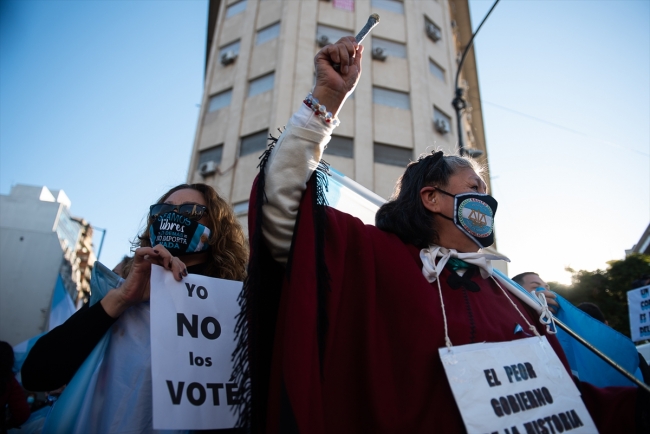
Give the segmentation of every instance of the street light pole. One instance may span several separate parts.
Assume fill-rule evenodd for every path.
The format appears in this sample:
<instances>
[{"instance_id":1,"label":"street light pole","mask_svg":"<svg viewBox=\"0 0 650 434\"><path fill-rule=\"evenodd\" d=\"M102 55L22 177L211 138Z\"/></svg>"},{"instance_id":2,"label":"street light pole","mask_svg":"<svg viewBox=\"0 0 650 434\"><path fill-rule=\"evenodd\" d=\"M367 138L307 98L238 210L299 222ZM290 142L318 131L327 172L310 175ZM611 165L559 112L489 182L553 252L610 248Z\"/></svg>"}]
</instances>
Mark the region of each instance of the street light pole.
<instances>
[{"instance_id":1,"label":"street light pole","mask_svg":"<svg viewBox=\"0 0 650 434\"><path fill-rule=\"evenodd\" d=\"M462 111L466 108L467 104L463 97L464 89L459 88L459 77L467 54L473 43L474 39L489 16L500 0L496 0L470 39L462 54L458 67L455 79L455 96L452 101L452 105L456 111L456 115L458 136L458 149L461 156L465 154L466 152L464 145L462 125Z\"/></svg>"}]
</instances>

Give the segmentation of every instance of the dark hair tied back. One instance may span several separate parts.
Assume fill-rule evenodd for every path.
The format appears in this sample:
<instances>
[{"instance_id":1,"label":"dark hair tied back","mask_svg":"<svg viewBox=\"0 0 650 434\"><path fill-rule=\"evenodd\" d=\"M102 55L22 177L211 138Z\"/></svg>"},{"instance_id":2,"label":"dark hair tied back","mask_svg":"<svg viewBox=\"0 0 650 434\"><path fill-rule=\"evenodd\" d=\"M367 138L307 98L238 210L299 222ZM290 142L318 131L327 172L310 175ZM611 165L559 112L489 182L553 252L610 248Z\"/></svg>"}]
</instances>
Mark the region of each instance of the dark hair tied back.
<instances>
[{"instance_id":1,"label":"dark hair tied back","mask_svg":"<svg viewBox=\"0 0 650 434\"><path fill-rule=\"evenodd\" d=\"M396 234L404 243L412 244L419 248L425 248L438 241L438 235L433 223L433 213L426 209L422 203L420 193L421 189L427 186L433 186L446 187L452 174L461 168L476 168L473 162L462 157L454 156L445 156L441 150L430 154L421 156L418 160L409 164L401 178L397 182L395 191L391 199L380 208L375 217L376 225L379 229Z\"/></svg>"}]
</instances>

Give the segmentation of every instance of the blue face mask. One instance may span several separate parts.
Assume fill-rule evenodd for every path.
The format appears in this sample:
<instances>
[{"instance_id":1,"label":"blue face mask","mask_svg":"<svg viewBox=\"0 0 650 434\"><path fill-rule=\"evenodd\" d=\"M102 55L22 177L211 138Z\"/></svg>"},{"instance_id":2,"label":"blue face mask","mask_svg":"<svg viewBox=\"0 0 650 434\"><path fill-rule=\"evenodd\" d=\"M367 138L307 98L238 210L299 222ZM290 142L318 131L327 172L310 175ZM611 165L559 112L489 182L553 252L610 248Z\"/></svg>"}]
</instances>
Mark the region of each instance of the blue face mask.
<instances>
[{"instance_id":1,"label":"blue face mask","mask_svg":"<svg viewBox=\"0 0 650 434\"><path fill-rule=\"evenodd\" d=\"M175 212L168 212L157 216L150 226L150 240L152 246L161 245L165 247L173 256L185 255L187 254L201 252L210 248L208 242L210 235L210 229L194 220Z\"/></svg>"},{"instance_id":2,"label":"blue face mask","mask_svg":"<svg viewBox=\"0 0 650 434\"><path fill-rule=\"evenodd\" d=\"M491 246L494 242L494 217L498 203L491 195L471 192L453 195L439 188L436 189L441 192L454 198L454 215L452 219L442 214L439 214L443 217L454 222L454 224L481 248Z\"/></svg>"}]
</instances>

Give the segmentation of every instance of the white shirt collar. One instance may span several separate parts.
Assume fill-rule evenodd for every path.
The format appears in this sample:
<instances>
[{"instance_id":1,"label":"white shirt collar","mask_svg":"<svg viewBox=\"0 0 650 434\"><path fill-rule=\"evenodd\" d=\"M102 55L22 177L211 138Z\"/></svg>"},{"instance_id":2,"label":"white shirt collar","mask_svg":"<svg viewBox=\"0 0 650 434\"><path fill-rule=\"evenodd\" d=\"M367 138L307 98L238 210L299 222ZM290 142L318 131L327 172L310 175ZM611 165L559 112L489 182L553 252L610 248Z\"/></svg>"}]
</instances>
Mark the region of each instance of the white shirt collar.
<instances>
[{"instance_id":1,"label":"white shirt collar","mask_svg":"<svg viewBox=\"0 0 650 434\"><path fill-rule=\"evenodd\" d=\"M500 255L480 252L464 253L460 253L453 249L449 249L435 245L430 245L429 247L421 250L420 255L423 264L422 271L423 275L430 283L434 282L442 272L444 267L450 258L458 258L470 264L478 266L483 278L487 278L493 274L493 267L491 263L492 260L503 260L510 262L507 257ZM439 258L436 264L436 258Z\"/></svg>"}]
</instances>

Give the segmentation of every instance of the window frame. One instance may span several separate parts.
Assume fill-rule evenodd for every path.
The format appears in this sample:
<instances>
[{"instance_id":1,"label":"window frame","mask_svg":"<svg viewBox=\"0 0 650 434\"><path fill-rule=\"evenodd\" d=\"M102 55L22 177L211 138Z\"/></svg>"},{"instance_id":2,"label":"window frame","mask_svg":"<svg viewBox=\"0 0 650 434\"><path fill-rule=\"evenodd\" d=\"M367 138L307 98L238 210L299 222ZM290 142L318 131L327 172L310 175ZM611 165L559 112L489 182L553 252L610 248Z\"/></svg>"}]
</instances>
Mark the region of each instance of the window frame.
<instances>
[{"instance_id":1,"label":"window frame","mask_svg":"<svg viewBox=\"0 0 650 434\"><path fill-rule=\"evenodd\" d=\"M224 145L221 143L202 150L199 150L198 155L197 162L195 170L199 170L200 166L205 163L211 161L215 161L215 164L220 165L222 161L223 157L223 151ZM210 151L217 151L218 158L214 159L210 158L203 158Z\"/></svg>"},{"instance_id":2,"label":"window frame","mask_svg":"<svg viewBox=\"0 0 650 434\"><path fill-rule=\"evenodd\" d=\"M444 119L447 123L450 131L444 134L445 135L454 133L453 132L453 128L452 117L449 115L444 111L437 106L435 104L433 107L433 120L434 124L438 119ZM437 131L437 129L436 128L437 133L442 135L444 135Z\"/></svg>"},{"instance_id":3,"label":"window frame","mask_svg":"<svg viewBox=\"0 0 650 434\"><path fill-rule=\"evenodd\" d=\"M233 90L234 89L230 88L212 95L208 99L208 104L207 113L213 113L218 111L226 107L230 106L232 99L232 94ZM212 107L214 101L218 98L225 95L229 96L227 103L216 108Z\"/></svg>"},{"instance_id":4,"label":"window frame","mask_svg":"<svg viewBox=\"0 0 650 434\"><path fill-rule=\"evenodd\" d=\"M398 146L375 142L373 144L373 163L389 165L404 168L411 162L413 161L413 149L407 148L403 148ZM376 151L384 149L388 154L381 155L382 153ZM403 158L406 157L406 153L410 154L404 161ZM395 153L391 157L391 152ZM403 155L399 155L401 152Z\"/></svg>"},{"instance_id":5,"label":"window frame","mask_svg":"<svg viewBox=\"0 0 650 434\"><path fill-rule=\"evenodd\" d=\"M262 151L266 150L268 142L268 129L263 130L240 137L239 142L239 148L238 153L239 157L245 157L243 156L254 154L258 151ZM263 135L264 137L263 146L259 146L258 144L254 145L249 149L246 149L245 153L245 140L258 140Z\"/></svg>"},{"instance_id":6,"label":"window frame","mask_svg":"<svg viewBox=\"0 0 650 434\"><path fill-rule=\"evenodd\" d=\"M389 89L377 86L372 86L372 96L373 104L376 104L399 109L402 110L411 110L410 93L391 89ZM383 96L390 97L391 93L395 97L400 97L398 96L406 97L407 104L399 105L395 105L378 102ZM378 99L377 97L381 95L384 95ZM399 101L399 98L393 100L395 101ZM408 107L405 106L408 105Z\"/></svg>"},{"instance_id":7,"label":"window frame","mask_svg":"<svg viewBox=\"0 0 650 434\"><path fill-rule=\"evenodd\" d=\"M248 84L247 99L261 94L273 90L275 83L275 70L268 73L249 80ZM269 88L263 88L263 90L256 89L256 93L251 93L256 84L264 83L264 80L268 80L271 76L270 83L271 83Z\"/></svg>"},{"instance_id":8,"label":"window frame","mask_svg":"<svg viewBox=\"0 0 650 434\"><path fill-rule=\"evenodd\" d=\"M446 70L431 58L429 58L429 70L430 74L434 76L440 80L445 83L447 82L446 77L447 79ZM433 68L434 69L440 72L440 75L437 74L433 72Z\"/></svg>"},{"instance_id":9,"label":"window frame","mask_svg":"<svg viewBox=\"0 0 650 434\"><path fill-rule=\"evenodd\" d=\"M405 6L403 1L399 0L371 0L371 8L375 8L403 15L405 14ZM398 7L390 7L397 4L401 5Z\"/></svg>"},{"instance_id":10,"label":"window frame","mask_svg":"<svg viewBox=\"0 0 650 434\"><path fill-rule=\"evenodd\" d=\"M281 21L278 21L274 23L256 31L255 46L261 45L272 40L279 38L281 25ZM259 39L260 39L260 35L264 32L276 28L277 28L277 33L271 37L260 42Z\"/></svg>"},{"instance_id":11,"label":"window frame","mask_svg":"<svg viewBox=\"0 0 650 434\"><path fill-rule=\"evenodd\" d=\"M245 12L248 6L247 4L248 0L241 0L239 1L226 6L225 14L225 18L227 19ZM243 8L241 8L241 5L243 5Z\"/></svg>"},{"instance_id":12,"label":"window frame","mask_svg":"<svg viewBox=\"0 0 650 434\"><path fill-rule=\"evenodd\" d=\"M399 42L393 41L383 38L372 36L371 46L372 50L378 47L383 49L383 54L387 56L407 59L407 51L406 44ZM398 52L403 48L403 53Z\"/></svg>"},{"instance_id":13,"label":"window frame","mask_svg":"<svg viewBox=\"0 0 650 434\"><path fill-rule=\"evenodd\" d=\"M327 146L324 152L324 155L341 157L342 158L347 158L354 159L354 137L349 137L337 135L332 135L330 141ZM330 146L334 144L333 148ZM337 143L341 144L340 147Z\"/></svg>"},{"instance_id":14,"label":"window frame","mask_svg":"<svg viewBox=\"0 0 650 434\"><path fill-rule=\"evenodd\" d=\"M220 60L222 56L225 52L233 50L232 51L237 55L239 54L241 46L241 41L242 40L238 39L234 41L223 46L219 48L219 58Z\"/></svg>"}]
</instances>

